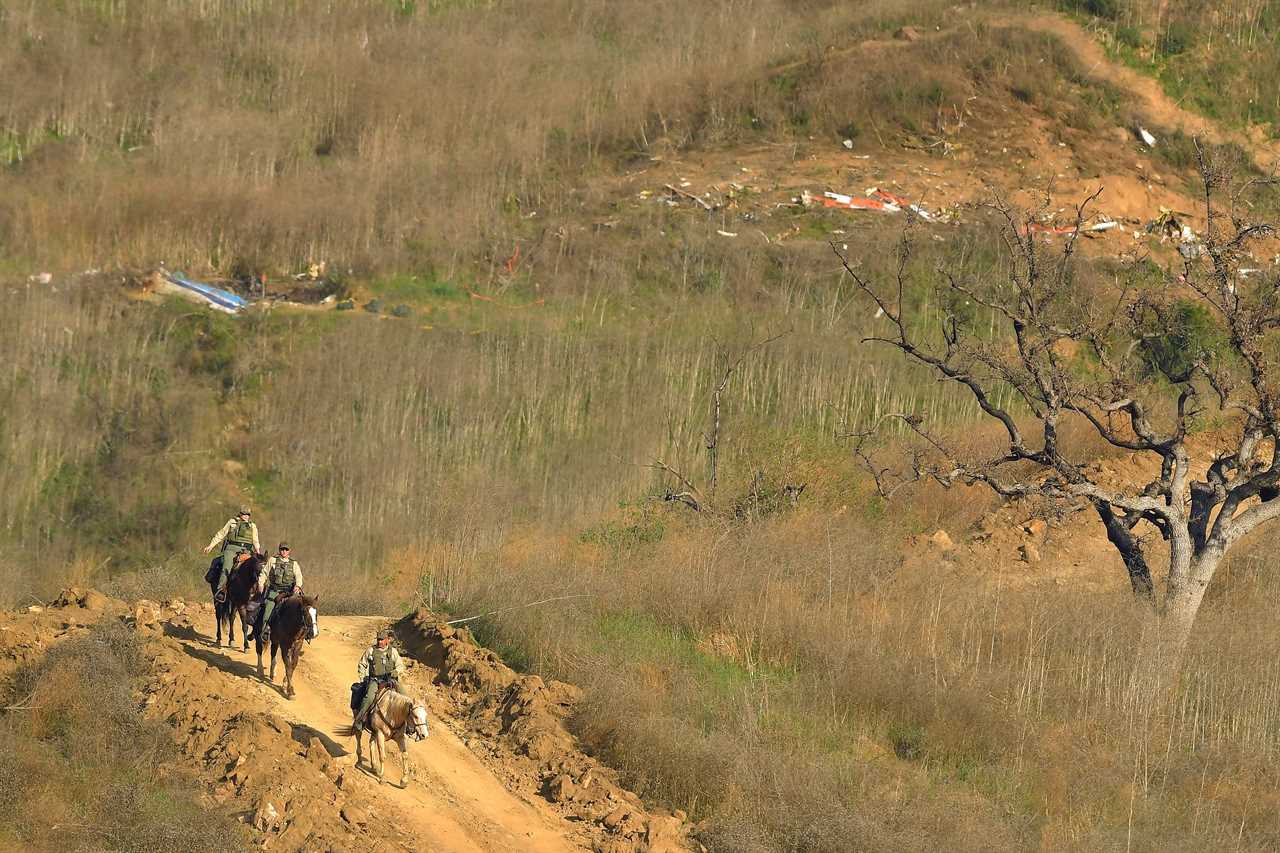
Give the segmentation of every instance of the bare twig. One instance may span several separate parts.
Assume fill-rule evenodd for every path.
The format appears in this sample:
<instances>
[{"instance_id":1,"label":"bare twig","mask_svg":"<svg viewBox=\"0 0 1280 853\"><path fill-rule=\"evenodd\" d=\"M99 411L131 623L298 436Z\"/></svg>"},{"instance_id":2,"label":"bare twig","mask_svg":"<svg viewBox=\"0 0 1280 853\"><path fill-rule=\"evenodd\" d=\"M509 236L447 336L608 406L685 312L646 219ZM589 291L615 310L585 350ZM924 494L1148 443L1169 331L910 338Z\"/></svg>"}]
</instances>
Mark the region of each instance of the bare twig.
<instances>
[{"instance_id":1,"label":"bare twig","mask_svg":"<svg viewBox=\"0 0 1280 853\"><path fill-rule=\"evenodd\" d=\"M523 609L549 603L560 601L588 597L592 597L588 594L572 594L542 599L529 603L502 608L481 614L448 621L444 624L451 625L461 624L518 609Z\"/></svg>"}]
</instances>

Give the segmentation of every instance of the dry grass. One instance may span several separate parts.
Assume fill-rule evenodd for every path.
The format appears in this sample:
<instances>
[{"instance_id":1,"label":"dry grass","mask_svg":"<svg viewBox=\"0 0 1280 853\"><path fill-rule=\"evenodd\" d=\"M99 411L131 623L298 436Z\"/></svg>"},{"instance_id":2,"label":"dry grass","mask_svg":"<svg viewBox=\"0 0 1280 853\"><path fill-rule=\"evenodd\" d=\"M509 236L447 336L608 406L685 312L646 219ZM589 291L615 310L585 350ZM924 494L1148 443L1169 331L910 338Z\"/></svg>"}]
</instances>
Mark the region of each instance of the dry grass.
<instances>
[{"instance_id":1,"label":"dry grass","mask_svg":"<svg viewBox=\"0 0 1280 853\"><path fill-rule=\"evenodd\" d=\"M359 2L301 7L279 3L192 4L158 0L112 3L9 3L0 15L0 77L10 82L0 106L0 243L10 261L66 268L156 263L219 269L291 269L321 258L344 267L430 267L452 271L481 253L507 250L520 214L536 210L542 218L576 208L577 175L669 143L722 139L741 130L746 112L771 110L787 93L747 85L773 64L891 25L902 17L900 2L847 5L760 0L721 4L537 0L533 4ZM910 16L919 23L940 22L946 3L913 4Z\"/></svg>"},{"instance_id":2,"label":"dry grass","mask_svg":"<svg viewBox=\"0 0 1280 853\"><path fill-rule=\"evenodd\" d=\"M561 541L502 555L499 565L479 565L470 581L486 604L534 599L572 590L588 593L587 603L506 613L490 631L497 642L518 645L530 666L589 686L578 730L626 770L636 785L705 819L705 838L718 849L805 850L879 849L1098 850L1272 849L1279 840L1272 761L1280 742L1275 706L1280 679L1267 612L1278 590L1261 554L1239 558L1202 619L1180 689L1159 707L1133 707L1127 687L1146 616L1120 593L1087 596L1059 586L1012 592L941 564L926 577L898 570L891 538L868 519L802 514L732 531L669 524L662 541L600 554Z\"/></svg>"},{"instance_id":3,"label":"dry grass","mask_svg":"<svg viewBox=\"0 0 1280 853\"><path fill-rule=\"evenodd\" d=\"M131 596L200 591L197 549L242 495L254 502L267 543L290 540L327 607L390 611L420 594L464 615L569 592L588 598L552 608L511 610L478 630L516 662L587 686L577 728L646 794L691 812L717 851L1275 849L1278 638L1262 627L1278 590L1262 558L1240 558L1224 569L1203 617L1181 688L1166 707L1132 708L1124 696L1143 620L1122 598L1056 589L1004 593L942 565L924 577L900 569L901 535L946 523L957 535L984 505L967 496L921 492L905 515L870 499L835 434L901 410L965 431L977 421L971 403L858 342L871 325L825 248L726 247L657 209L611 234L561 239L530 224L576 216L583 176L635 157L700 144L846 131L850 115L888 114L899 133L926 134L948 102L1017 77L1030 100L1067 98L1073 67L1043 40L975 30L914 48L921 60L887 77L819 60L826 48L911 24L942 24L947 3L827 4L758 0L732 5L537 2L518 11L498 3L350 3L300 12L286 4L27 3L0 10L0 76L17 83L0 107L0 246L9 266L151 263L279 272L311 260L403 274L369 281L370 288L414 305L415 319L275 314L232 321L177 305L131 306L105 285L12 291L0 316L0 551L9 602L77 577ZM732 510L762 471L767 488L808 482L800 507L706 521L654 499L667 483L643 464L658 456L705 485L708 396L725 354L782 329L791 332L746 360L727 390L717 506ZM521 236L537 250L536 276L510 284L501 306L467 299L464 288ZM919 266L966 263L974 275L1000 276L1002 262L982 235L958 231L950 244L922 249ZM894 235L859 231L856 252L872 275L891 266ZM43 769L29 744L58 732L10 728L20 760ZM911 293L932 324L931 292ZM1066 104L1092 122L1083 96Z\"/></svg>"},{"instance_id":4,"label":"dry grass","mask_svg":"<svg viewBox=\"0 0 1280 853\"><path fill-rule=\"evenodd\" d=\"M97 628L86 638L67 641L53 650L39 665L18 673L3 703L22 706L0 718L0 847L35 851L148 851L174 849L216 852L244 849L247 841L231 818L191 796L192 781L171 772L175 750L167 726L142 719L133 694L135 681L146 665L132 630L113 621Z\"/></svg>"}]
</instances>

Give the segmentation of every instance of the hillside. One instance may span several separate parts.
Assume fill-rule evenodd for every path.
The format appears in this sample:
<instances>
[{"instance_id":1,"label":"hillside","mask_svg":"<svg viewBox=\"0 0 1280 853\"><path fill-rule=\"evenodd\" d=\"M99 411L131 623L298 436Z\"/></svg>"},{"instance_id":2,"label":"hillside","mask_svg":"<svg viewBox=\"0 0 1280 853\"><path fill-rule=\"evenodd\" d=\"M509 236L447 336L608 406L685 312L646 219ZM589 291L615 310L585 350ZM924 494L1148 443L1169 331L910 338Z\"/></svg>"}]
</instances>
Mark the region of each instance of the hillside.
<instances>
[{"instance_id":1,"label":"hillside","mask_svg":"<svg viewBox=\"0 0 1280 853\"><path fill-rule=\"evenodd\" d=\"M1125 691L1146 636L1121 558L1084 502L998 501L986 490L915 485L884 501L849 440L891 412L912 413L977 459L997 440L970 396L866 340L886 324L831 251L870 281L903 279L917 334L940 339L950 317L988 318L941 286L946 274L999 283L1016 270L1000 206L1055 259L1087 198L1070 268L1071 296L1105 305L1127 288L1164 294L1206 229L1197 144L1227 189L1249 183L1232 212L1250 222L1280 219L1270 173L1280 155L1271 78L1280 19L1272 3L1180 4L1119 0L1056 3L757 0L696 6L672 2L356 2L306 11L285 3L181 6L152 2L35 4L0 11L0 76L17 82L0 104L0 563L8 641L7 698L53 644L88 640L123 618L133 638L112 666L146 699L121 698L112 723L179 746L157 750L157 809L126 812L152 829L200 815L213 849L251 824L263 798L284 797L294 829L271 839L293 849L381 844L388 849L662 849L668 832L714 851L1275 849L1275 578L1264 536L1244 541L1213 581L1174 695L1142 708ZM208 647L202 547L236 505L251 504L267 548L287 539L324 604L323 637L309 649L295 702L256 682L244 655ZM374 791L327 732L341 723L347 679L368 625L410 611L397 625L438 727L408 791ZM88 784L47 800L0 800L0 832L58 848L14 810L103 816L107 800ZM1151 474L1145 459L1107 447L1077 421L1062 428L1071 456L1107 481L1134 486ZM24 755L79 755L50 716L3 714L4 735ZM256 303L234 317L161 291L165 271L220 285ZM511 708L528 700L562 753L534 760ZM73 584L111 597L90 619L77 604L29 614ZM1219 331L1196 314L1183 327L1148 331L1175 352ZM1239 260L1256 282L1272 282L1279 245L1269 236ZM1203 456L1226 440L1231 418L1196 418L1191 446ZM282 795L254 767L266 759L315 784ZM911 433L899 423L876 449L905 459ZM142 773L127 755L109 753L100 775ZM456 675L439 657L444 639L467 646ZM472 617L470 634L444 637L433 620ZM1012 350L989 323L990 352ZM1008 386L1001 402L1028 415Z\"/></svg>"}]
</instances>

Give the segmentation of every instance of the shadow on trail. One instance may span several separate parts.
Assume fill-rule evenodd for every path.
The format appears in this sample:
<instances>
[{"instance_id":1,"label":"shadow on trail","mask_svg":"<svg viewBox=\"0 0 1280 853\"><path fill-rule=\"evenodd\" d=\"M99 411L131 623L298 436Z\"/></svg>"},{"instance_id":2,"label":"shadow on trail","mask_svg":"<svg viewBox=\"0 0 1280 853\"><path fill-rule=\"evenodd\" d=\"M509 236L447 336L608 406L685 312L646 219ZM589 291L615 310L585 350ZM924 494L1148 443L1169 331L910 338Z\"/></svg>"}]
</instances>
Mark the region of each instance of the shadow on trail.
<instances>
[{"instance_id":1,"label":"shadow on trail","mask_svg":"<svg viewBox=\"0 0 1280 853\"><path fill-rule=\"evenodd\" d=\"M350 754L350 750L339 743L329 734L307 724L292 722L292 738L297 742L306 746L312 738L318 738L330 756L336 758Z\"/></svg>"},{"instance_id":2,"label":"shadow on trail","mask_svg":"<svg viewBox=\"0 0 1280 853\"><path fill-rule=\"evenodd\" d=\"M258 677L256 661L237 660L224 653L195 645L202 640L198 638L193 641L184 640L180 642L184 650L188 655L228 674L251 679L265 684L267 679ZM236 654L243 654L237 650Z\"/></svg>"},{"instance_id":3,"label":"shadow on trail","mask_svg":"<svg viewBox=\"0 0 1280 853\"><path fill-rule=\"evenodd\" d=\"M213 645L213 639L200 634L192 625L176 625L170 622L162 622L162 629L165 636L171 637L182 640L197 641L201 641L211 646Z\"/></svg>"}]
</instances>

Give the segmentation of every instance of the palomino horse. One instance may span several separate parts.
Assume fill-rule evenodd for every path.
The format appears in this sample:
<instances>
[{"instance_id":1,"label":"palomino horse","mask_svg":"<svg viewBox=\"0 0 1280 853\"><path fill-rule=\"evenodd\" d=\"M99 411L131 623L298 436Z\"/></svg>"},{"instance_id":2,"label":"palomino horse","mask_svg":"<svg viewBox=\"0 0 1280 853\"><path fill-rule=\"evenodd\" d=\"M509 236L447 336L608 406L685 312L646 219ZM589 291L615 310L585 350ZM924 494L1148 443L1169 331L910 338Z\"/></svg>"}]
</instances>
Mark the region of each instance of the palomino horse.
<instances>
[{"instance_id":1,"label":"palomino horse","mask_svg":"<svg viewBox=\"0 0 1280 853\"><path fill-rule=\"evenodd\" d=\"M406 788L408 780L413 774L413 767L407 756L406 735L418 741L425 739L429 734L425 707L422 703L387 687L382 691L369 713L364 726L357 728L353 721L352 726L338 732L342 735L354 734L356 738L357 768L363 759L362 737L365 726L371 731L370 765L380 782L384 782L385 745L388 740L393 741L399 746L401 771L400 788ZM377 689L376 684L369 689Z\"/></svg>"},{"instance_id":2,"label":"palomino horse","mask_svg":"<svg viewBox=\"0 0 1280 853\"><path fill-rule=\"evenodd\" d=\"M254 594L263 559L260 555L254 554L239 560L232 569L228 580L225 601L217 601L218 576L209 583L214 596L215 614L217 625L217 646L222 647L223 626L225 621L227 632L227 645L233 645L234 621L238 615L241 625L243 642L242 651L247 652L249 648L248 633L250 622L247 611Z\"/></svg>"},{"instance_id":3,"label":"palomino horse","mask_svg":"<svg viewBox=\"0 0 1280 853\"><path fill-rule=\"evenodd\" d=\"M293 698L295 694L292 682L292 677L298 661L304 641L314 639L318 634L318 616L316 607L317 597L302 595L295 595L280 601L276 608L270 633L270 671L269 680L274 683L277 651L284 664L285 671L284 684L286 698ZM258 672L261 677L263 671L263 642L260 632L255 639Z\"/></svg>"}]
</instances>

